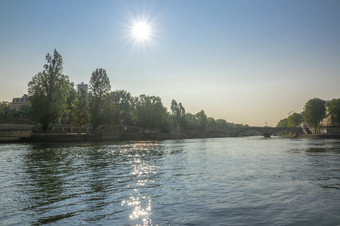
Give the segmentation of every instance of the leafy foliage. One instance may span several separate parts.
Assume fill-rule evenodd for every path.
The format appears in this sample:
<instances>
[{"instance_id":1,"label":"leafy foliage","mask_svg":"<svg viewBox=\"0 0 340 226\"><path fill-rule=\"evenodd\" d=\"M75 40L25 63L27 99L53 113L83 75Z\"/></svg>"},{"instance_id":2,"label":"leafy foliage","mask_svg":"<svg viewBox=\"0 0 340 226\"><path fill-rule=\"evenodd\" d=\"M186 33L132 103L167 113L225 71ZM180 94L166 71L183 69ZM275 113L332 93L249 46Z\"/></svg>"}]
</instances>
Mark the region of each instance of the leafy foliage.
<instances>
[{"instance_id":1,"label":"leafy foliage","mask_svg":"<svg viewBox=\"0 0 340 226\"><path fill-rule=\"evenodd\" d=\"M160 97L152 96L148 96L143 94L138 97L135 101L136 113L136 125L145 128L159 128L164 131L169 131L168 114L166 109L163 105Z\"/></svg>"},{"instance_id":2,"label":"leafy foliage","mask_svg":"<svg viewBox=\"0 0 340 226\"><path fill-rule=\"evenodd\" d=\"M115 123L118 125L133 125L135 122L135 107L134 109L135 100L128 91L122 90L118 90L110 93L110 97L115 105L116 113Z\"/></svg>"},{"instance_id":3,"label":"leafy foliage","mask_svg":"<svg viewBox=\"0 0 340 226\"><path fill-rule=\"evenodd\" d=\"M184 121L185 109L180 101L179 105L178 103L177 105L177 101L173 99L171 103L171 108L170 106L171 112L171 118L172 124L171 122L174 131L179 132L181 131L181 129L184 125Z\"/></svg>"},{"instance_id":4,"label":"leafy foliage","mask_svg":"<svg viewBox=\"0 0 340 226\"><path fill-rule=\"evenodd\" d=\"M8 102L4 101L0 102L0 120L7 120L11 118L12 113L10 108L10 104Z\"/></svg>"},{"instance_id":5,"label":"leafy foliage","mask_svg":"<svg viewBox=\"0 0 340 226\"><path fill-rule=\"evenodd\" d=\"M89 105L88 101L87 94L84 89L80 89L78 93L76 95L75 100L72 105L73 110L72 111L73 122L76 126L80 127L87 123L89 119Z\"/></svg>"},{"instance_id":6,"label":"leafy foliage","mask_svg":"<svg viewBox=\"0 0 340 226\"><path fill-rule=\"evenodd\" d=\"M217 126L216 120L214 118L210 117L208 117L208 122L207 127L210 129L216 128Z\"/></svg>"},{"instance_id":7,"label":"leafy foliage","mask_svg":"<svg viewBox=\"0 0 340 226\"><path fill-rule=\"evenodd\" d=\"M283 118L285 119L282 119L278 122L277 127L288 127L288 118Z\"/></svg>"},{"instance_id":8,"label":"leafy foliage","mask_svg":"<svg viewBox=\"0 0 340 226\"><path fill-rule=\"evenodd\" d=\"M9 103L5 101L1 101L0 104L0 121L31 121L32 117L31 116L31 109L29 105L22 105L18 110L12 109L10 107L10 103Z\"/></svg>"},{"instance_id":9,"label":"leafy foliage","mask_svg":"<svg viewBox=\"0 0 340 226\"><path fill-rule=\"evenodd\" d=\"M328 104L328 111L331 117L331 120L333 124L338 123L336 124L340 124L340 99L335 99L331 100Z\"/></svg>"},{"instance_id":10,"label":"leafy foliage","mask_svg":"<svg viewBox=\"0 0 340 226\"><path fill-rule=\"evenodd\" d=\"M322 119L324 119L326 115L326 110L325 101L318 98L314 98L310 100L305 104L303 117L305 122L309 123L313 125L315 129L318 129L319 127L319 123L320 123Z\"/></svg>"},{"instance_id":11,"label":"leafy foliage","mask_svg":"<svg viewBox=\"0 0 340 226\"><path fill-rule=\"evenodd\" d=\"M105 70L101 68L95 70L92 74L90 81L90 88L91 92L90 99L90 111L93 127L93 129L96 129L98 125L104 123L104 120L105 116L103 115L104 109L104 105L108 94L111 88L110 82Z\"/></svg>"},{"instance_id":12,"label":"leafy foliage","mask_svg":"<svg viewBox=\"0 0 340 226\"><path fill-rule=\"evenodd\" d=\"M196 117L198 122L199 128L202 132L203 131L207 128L208 123L208 119L206 114L205 114L204 110L199 111L201 112L196 113Z\"/></svg>"},{"instance_id":13,"label":"leafy foliage","mask_svg":"<svg viewBox=\"0 0 340 226\"><path fill-rule=\"evenodd\" d=\"M46 56L47 63L43 66L43 71L34 76L28 84L28 92L32 110L32 116L34 120L41 123L45 132L48 128L49 122L54 122L59 123L62 116L67 107L67 99L69 96L69 81L68 76L63 74L63 63L61 55L55 49L52 57L49 53Z\"/></svg>"},{"instance_id":14,"label":"leafy foliage","mask_svg":"<svg viewBox=\"0 0 340 226\"><path fill-rule=\"evenodd\" d=\"M104 101L102 108L100 109L99 116L99 121L102 126L104 124L109 125L113 125L115 124L116 112L116 108L113 101L112 100L109 95L106 95Z\"/></svg>"},{"instance_id":15,"label":"leafy foliage","mask_svg":"<svg viewBox=\"0 0 340 226\"><path fill-rule=\"evenodd\" d=\"M288 117L287 121L288 125L286 126L291 127L296 127L300 125L300 124L303 120L303 118L301 114L297 113L294 113Z\"/></svg>"}]
</instances>

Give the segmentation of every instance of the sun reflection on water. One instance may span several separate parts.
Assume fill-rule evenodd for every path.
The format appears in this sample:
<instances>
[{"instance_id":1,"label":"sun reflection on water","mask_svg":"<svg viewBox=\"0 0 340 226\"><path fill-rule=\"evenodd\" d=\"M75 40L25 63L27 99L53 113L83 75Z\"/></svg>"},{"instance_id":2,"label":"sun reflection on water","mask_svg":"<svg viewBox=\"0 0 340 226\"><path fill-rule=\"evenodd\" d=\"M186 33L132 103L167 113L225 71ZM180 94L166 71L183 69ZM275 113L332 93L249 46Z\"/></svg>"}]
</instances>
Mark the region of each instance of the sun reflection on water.
<instances>
[{"instance_id":1,"label":"sun reflection on water","mask_svg":"<svg viewBox=\"0 0 340 226\"><path fill-rule=\"evenodd\" d=\"M144 196L140 197L135 197L131 196L129 200L126 200L122 201L122 205L126 205L132 207L133 207L132 212L129 217L132 220L136 220L141 219L144 225L147 225L152 223L151 218L150 220L151 212L151 198L149 197Z\"/></svg>"},{"instance_id":2,"label":"sun reflection on water","mask_svg":"<svg viewBox=\"0 0 340 226\"><path fill-rule=\"evenodd\" d=\"M121 204L127 206L131 208L131 212L129 216L130 220L137 224L150 225L152 224L151 216L152 214L152 201L150 196L144 194L143 190L148 188L146 186L151 183L154 183L153 175L157 174L158 168L156 165L151 164L146 157L151 152L153 152L155 147L159 146L159 144L149 143L140 143L132 145L128 148L131 168L130 176L134 177L135 185L131 184L131 191L132 193L128 199L121 202Z\"/></svg>"}]
</instances>

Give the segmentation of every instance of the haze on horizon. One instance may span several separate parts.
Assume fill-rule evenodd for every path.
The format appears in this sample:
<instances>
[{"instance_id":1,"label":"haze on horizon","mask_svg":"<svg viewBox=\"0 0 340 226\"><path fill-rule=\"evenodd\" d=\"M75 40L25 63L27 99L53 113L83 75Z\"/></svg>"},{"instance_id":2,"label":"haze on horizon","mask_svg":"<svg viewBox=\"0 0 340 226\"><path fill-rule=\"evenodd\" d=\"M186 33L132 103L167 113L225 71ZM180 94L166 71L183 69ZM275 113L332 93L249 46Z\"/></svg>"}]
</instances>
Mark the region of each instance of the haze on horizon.
<instances>
[{"instance_id":1,"label":"haze on horizon","mask_svg":"<svg viewBox=\"0 0 340 226\"><path fill-rule=\"evenodd\" d=\"M100 67L106 69L113 90L125 89L135 96L142 94L160 96L164 104L168 109L172 99L182 102L187 112L195 113L203 109L208 116L225 119L230 122L249 124L254 126L275 125L291 111L301 112L305 103L312 98L317 97L327 100L340 97L340 0L326 0L274 1L267 0L221 1L83 1L79 0L69 1L35 1L1 0L0 8L0 101L11 101L13 97L20 97L27 92L27 84L33 76L42 70L46 54L56 48L62 56L64 63L64 71L76 85L81 82L89 83L92 71ZM152 31L139 42L130 35L135 21L145 21Z\"/></svg>"}]
</instances>

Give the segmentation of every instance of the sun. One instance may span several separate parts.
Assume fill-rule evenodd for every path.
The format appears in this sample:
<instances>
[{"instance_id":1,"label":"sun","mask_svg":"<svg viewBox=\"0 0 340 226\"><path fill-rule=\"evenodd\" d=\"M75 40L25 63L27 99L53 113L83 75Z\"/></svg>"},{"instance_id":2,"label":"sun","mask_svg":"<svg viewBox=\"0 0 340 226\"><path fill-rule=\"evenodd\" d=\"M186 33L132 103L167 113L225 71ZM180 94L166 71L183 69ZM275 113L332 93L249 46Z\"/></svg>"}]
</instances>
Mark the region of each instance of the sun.
<instances>
[{"instance_id":1,"label":"sun","mask_svg":"<svg viewBox=\"0 0 340 226\"><path fill-rule=\"evenodd\" d=\"M149 41L151 37L152 30L150 24L145 21L135 21L132 26L131 34L133 38L137 41L143 41L141 42Z\"/></svg>"}]
</instances>

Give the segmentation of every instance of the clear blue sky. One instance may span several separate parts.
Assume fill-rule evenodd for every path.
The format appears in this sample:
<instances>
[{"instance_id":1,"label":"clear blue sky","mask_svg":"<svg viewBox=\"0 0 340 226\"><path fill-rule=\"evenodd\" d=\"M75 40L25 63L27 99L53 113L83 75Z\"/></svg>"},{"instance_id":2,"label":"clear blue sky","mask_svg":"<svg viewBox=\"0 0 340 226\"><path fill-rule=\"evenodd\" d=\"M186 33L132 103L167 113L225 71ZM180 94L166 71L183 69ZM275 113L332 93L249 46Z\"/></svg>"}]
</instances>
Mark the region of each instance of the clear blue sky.
<instances>
[{"instance_id":1,"label":"clear blue sky","mask_svg":"<svg viewBox=\"0 0 340 226\"><path fill-rule=\"evenodd\" d=\"M22 0L0 0L0 100L10 101L14 97L18 97L27 92L27 84L35 74L42 70L46 54L56 48L63 58L64 64L64 71L74 83L89 82L91 74L95 69L101 67L107 70L113 90L120 89L128 90L135 96L143 94L160 96L168 109L172 98L182 102L187 111L194 113L204 109L208 115L234 122L262 126L267 122L273 126L290 111L301 112L305 103L310 99L316 97L324 99L340 98L340 1L334 0L258 1L260 0L220 1L106 1L62 0L58 1ZM146 43L138 43L130 37L132 21L139 18L145 18L152 26L152 39Z\"/></svg>"}]
</instances>

